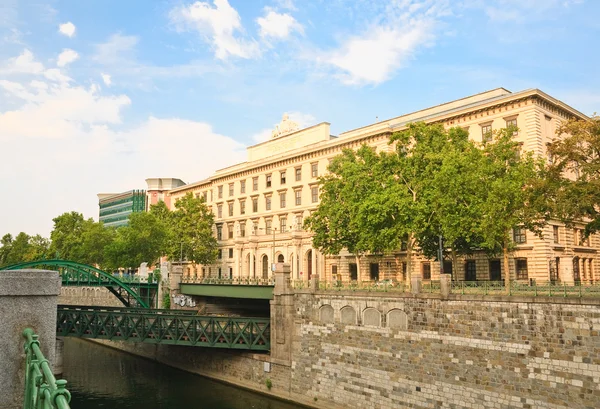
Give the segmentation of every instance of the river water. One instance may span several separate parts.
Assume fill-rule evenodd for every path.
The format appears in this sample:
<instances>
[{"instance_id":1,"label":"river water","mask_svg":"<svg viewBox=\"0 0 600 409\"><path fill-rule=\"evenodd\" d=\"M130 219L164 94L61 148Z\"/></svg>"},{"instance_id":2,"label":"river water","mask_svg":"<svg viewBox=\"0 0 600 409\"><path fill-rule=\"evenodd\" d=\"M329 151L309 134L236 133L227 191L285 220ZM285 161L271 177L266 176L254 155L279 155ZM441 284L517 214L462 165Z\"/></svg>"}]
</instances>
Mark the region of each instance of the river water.
<instances>
[{"instance_id":1,"label":"river water","mask_svg":"<svg viewBox=\"0 0 600 409\"><path fill-rule=\"evenodd\" d=\"M164 365L84 340L69 338L64 338L64 372L61 377L68 381L67 387L72 394L71 409L184 409L298 409L302 407L217 382Z\"/></svg>"}]
</instances>

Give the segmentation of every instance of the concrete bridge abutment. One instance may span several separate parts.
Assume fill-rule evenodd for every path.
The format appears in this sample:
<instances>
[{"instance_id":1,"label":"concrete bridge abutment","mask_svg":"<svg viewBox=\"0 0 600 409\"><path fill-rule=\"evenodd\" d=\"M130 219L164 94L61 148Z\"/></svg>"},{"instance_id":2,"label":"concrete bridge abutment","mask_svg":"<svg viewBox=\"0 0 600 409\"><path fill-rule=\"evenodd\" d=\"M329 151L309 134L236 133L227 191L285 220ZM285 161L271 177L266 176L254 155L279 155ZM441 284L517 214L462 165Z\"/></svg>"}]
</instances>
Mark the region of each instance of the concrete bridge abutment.
<instances>
[{"instance_id":1,"label":"concrete bridge abutment","mask_svg":"<svg viewBox=\"0 0 600 409\"><path fill-rule=\"evenodd\" d=\"M25 359L23 329L32 328L35 334L39 335L39 339L41 351L52 366L55 360L55 347L57 312L57 298L60 293L61 281L56 271L38 270L23 270L0 271L0 352L0 373L2 377L0 384L0 408L7 409L21 409L23 406L25 378Z\"/></svg>"}]
</instances>

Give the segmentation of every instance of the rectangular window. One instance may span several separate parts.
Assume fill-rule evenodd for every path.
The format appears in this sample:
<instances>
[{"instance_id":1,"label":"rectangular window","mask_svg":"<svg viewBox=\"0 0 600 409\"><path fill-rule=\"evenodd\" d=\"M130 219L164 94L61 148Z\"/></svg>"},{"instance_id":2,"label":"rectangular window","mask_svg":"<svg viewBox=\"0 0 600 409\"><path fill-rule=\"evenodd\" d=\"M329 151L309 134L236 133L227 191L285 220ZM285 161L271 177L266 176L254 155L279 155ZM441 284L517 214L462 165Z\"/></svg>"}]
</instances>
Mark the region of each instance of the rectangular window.
<instances>
[{"instance_id":1,"label":"rectangular window","mask_svg":"<svg viewBox=\"0 0 600 409\"><path fill-rule=\"evenodd\" d=\"M280 184L283 185L286 183L286 173L285 171L281 171L280 174Z\"/></svg>"},{"instance_id":2,"label":"rectangular window","mask_svg":"<svg viewBox=\"0 0 600 409\"><path fill-rule=\"evenodd\" d=\"M302 191L300 190L296 190L295 193L295 204L297 205L301 205Z\"/></svg>"},{"instance_id":3,"label":"rectangular window","mask_svg":"<svg viewBox=\"0 0 600 409\"><path fill-rule=\"evenodd\" d=\"M266 195L265 198L265 206L266 210L271 210L271 195Z\"/></svg>"},{"instance_id":4,"label":"rectangular window","mask_svg":"<svg viewBox=\"0 0 600 409\"><path fill-rule=\"evenodd\" d=\"M296 169L295 167L295 181L301 181L302 175L302 169L301 167L297 167Z\"/></svg>"},{"instance_id":5,"label":"rectangular window","mask_svg":"<svg viewBox=\"0 0 600 409\"><path fill-rule=\"evenodd\" d=\"M272 175L268 174L270 175L266 175L266 186L267 188L271 187L272 181Z\"/></svg>"},{"instance_id":6,"label":"rectangular window","mask_svg":"<svg viewBox=\"0 0 600 409\"><path fill-rule=\"evenodd\" d=\"M422 278L425 280L430 280L431 278L431 266L430 262L422 262L421 264L422 274Z\"/></svg>"},{"instance_id":7,"label":"rectangular window","mask_svg":"<svg viewBox=\"0 0 600 409\"><path fill-rule=\"evenodd\" d=\"M266 234L271 234L272 232L272 220L270 219L266 219L265 222L265 230Z\"/></svg>"},{"instance_id":8,"label":"rectangular window","mask_svg":"<svg viewBox=\"0 0 600 409\"><path fill-rule=\"evenodd\" d=\"M475 260L467 260L465 263L465 281L476 281L477 279L476 264Z\"/></svg>"},{"instance_id":9,"label":"rectangular window","mask_svg":"<svg viewBox=\"0 0 600 409\"><path fill-rule=\"evenodd\" d=\"M246 235L246 226L245 222L240 222L239 229L240 227L240 237L245 237Z\"/></svg>"},{"instance_id":10,"label":"rectangular window","mask_svg":"<svg viewBox=\"0 0 600 409\"><path fill-rule=\"evenodd\" d=\"M257 191L258 189L258 177L253 177L253 191Z\"/></svg>"},{"instance_id":11,"label":"rectangular window","mask_svg":"<svg viewBox=\"0 0 600 409\"><path fill-rule=\"evenodd\" d=\"M280 224L280 232L286 232L287 228L287 219L285 217L281 217L279 218Z\"/></svg>"},{"instance_id":12,"label":"rectangular window","mask_svg":"<svg viewBox=\"0 0 600 409\"><path fill-rule=\"evenodd\" d=\"M559 232L559 226L553 226L553 240L555 244L559 244L560 243Z\"/></svg>"},{"instance_id":13,"label":"rectangular window","mask_svg":"<svg viewBox=\"0 0 600 409\"><path fill-rule=\"evenodd\" d=\"M228 251L228 255L231 260L234 256L234 250L233 248L229 248Z\"/></svg>"},{"instance_id":14,"label":"rectangular window","mask_svg":"<svg viewBox=\"0 0 600 409\"><path fill-rule=\"evenodd\" d=\"M219 204L217 207L217 216L218 218L222 218L222 205Z\"/></svg>"},{"instance_id":15,"label":"rectangular window","mask_svg":"<svg viewBox=\"0 0 600 409\"><path fill-rule=\"evenodd\" d=\"M337 279L337 273L338 269L336 268L339 266L335 265L332 265L331 268L332 273L332 277L335 279Z\"/></svg>"},{"instance_id":16,"label":"rectangular window","mask_svg":"<svg viewBox=\"0 0 600 409\"><path fill-rule=\"evenodd\" d=\"M229 216L233 216L234 210L234 204L233 202L229 202L228 205L228 214Z\"/></svg>"},{"instance_id":17,"label":"rectangular window","mask_svg":"<svg viewBox=\"0 0 600 409\"><path fill-rule=\"evenodd\" d=\"M285 208L286 206L286 192L282 192L281 194L280 192L280 208Z\"/></svg>"},{"instance_id":18,"label":"rectangular window","mask_svg":"<svg viewBox=\"0 0 600 409\"><path fill-rule=\"evenodd\" d=\"M311 176L314 178L318 177L318 162L313 162L315 163L311 163Z\"/></svg>"},{"instance_id":19,"label":"rectangular window","mask_svg":"<svg viewBox=\"0 0 600 409\"><path fill-rule=\"evenodd\" d=\"M217 240L222 240L222 225L217 225Z\"/></svg>"},{"instance_id":20,"label":"rectangular window","mask_svg":"<svg viewBox=\"0 0 600 409\"><path fill-rule=\"evenodd\" d=\"M517 280L528 280L528 274L527 259L525 258L520 258L515 260L516 262L516 276Z\"/></svg>"},{"instance_id":21,"label":"rectangular window","mask_svg":"<svg viewBox=\"0 0 600 409\"><path fill-rule=\"evenodd\" d=\"M222 249L219 249L218 252L217 258L220 259L222 259Z\"/></svg>"},{"instance_id":22,"label":"rectangular window","mask_svg":"<svg viewBox=\"0 0 600 409\"><path fill-rule=\"evenodd\" d=\"M513 230L513 239L514 243L519 244L523 244L527 242L526 233L526 229L523 227L515 227Z\"/></svg>"},{"instance_id":23,"label":"rectangular window","mask_svg":"<svg viewBox=\"0 0 600 409\"><path fill-rule=\"evenodd\" d=\"M234 183L230 183L229 186L229 197L232 197L234 194Z\"/></svg>"},{"instance_id":24,"label":"rectangular window","mask_svg":"<svg viewBox=\"0 0 600 409\"><path fill-rule=\"evenodd\" d=\"M513 127L513 128L517 128L517 119L515 118L513 119L506 120L506 128ZM516 133L516 130L515 131Z\"/></svg>"},{"instance_id":25,"label":"rectangular window","mask_svg":"<svg viewBox=\"0 0 600 409\"><path fill-rule=\"evenodd\" d=\"M246 199L241 199L240 202L240 214L243 215L245 214L246 210Z\"/></svg>"},{"instance_id":26,"label":"rectangular window","mask_svg":"<svg viewBox=\"0 0 600 409\"><path fill-rule=\"evenodd\" d=\"M234 237L234 227L233 223L227 225L228 234L228 238L231 239Z\"/></svg>"},{"instance_id":27,"label":"rectangular window","mask_svg":"<svg viewBox=\"0 0 600 409\"><path fill-rule=\"evenodd\" d=\"M203 194L203 197L204 201L207 202L208 196L206 191L204 192L203 192L202 196Z\"/></svg>"},{"instance_id":28,"label":"rectangular window","mask_svg":"<svg viewBox=\"0 0 600 409\"><path fill-rule=\"evenodd\" d=\"M221 185L222 186L218 186L218 197L220 200L223 196L223 186Z\"/></svg>"},{"instance_id":29,"label":"rectangular window","mask_svg":"<svg viewBox=\"0 0 600 409\"><path fill-rule=\"evenodd\" d=\"M492 125L490 124L486 125L482 125L481 127L482 131L482 141L484 142L488 142L492 140Z\"/></svg>"},{"instance_id":30,"label":"rectangular window","mask_svg":"<svg viewBox=\"0 0 600 409\"><path fill-rule=\"evenodd\" d=\"M258 212L258 198L252 198L252 203L253 211L254 213Z\"/></svg>"},{"instance_id":31,"label":"rectangular window","mask_svg":"<svg viewBox=\"0 0 600 409\"><path fill-rule=\"evenodd\" d=\"M302 215L296 215L295 218L295 227L297 231L302 230L303 224L303 219Z\"/></svg>"},{"instance_id":32,"label":"rectangular window","mask_svg":"<svg viewBox=\"0 0 600 409\"><path fill-rule=\"evenodd\" d=\"M311 190L312 203L317 203L318 201L319 196L318 191L318 187L312 187Z\"/></svg>"},{"instance_id":33,"label":"rectangular window","mask_svg":"<svg viewBox=\"0 0 600 409\"><path fill-rule=\"evenodd\" d=\"M245 180L241 180L240 183L240 193L244 194L246 191L246 182Z\"/></svg>"}]
</instances>

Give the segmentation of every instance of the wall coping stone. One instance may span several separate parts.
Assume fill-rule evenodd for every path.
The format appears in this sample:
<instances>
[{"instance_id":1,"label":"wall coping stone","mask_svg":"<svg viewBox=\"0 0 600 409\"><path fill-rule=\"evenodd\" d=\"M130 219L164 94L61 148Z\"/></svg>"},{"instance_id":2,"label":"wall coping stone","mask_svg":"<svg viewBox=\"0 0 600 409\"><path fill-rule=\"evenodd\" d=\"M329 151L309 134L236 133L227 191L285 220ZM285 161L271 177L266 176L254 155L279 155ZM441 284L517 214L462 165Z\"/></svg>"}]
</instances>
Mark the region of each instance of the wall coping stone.
<instances>
[{"instance_id":1,"label":"wall coping stone","mask_svg":"<svg viewBox=\"0 0 600 409\"><path fill-rule=\"evenodd\" d=\"M61 279L56 271L34 269L25 269L21 270L10 270L0 271L0 296L47 296L52 295L56 296L60 294L61 283Z\"/></svg>"}]
</instances>

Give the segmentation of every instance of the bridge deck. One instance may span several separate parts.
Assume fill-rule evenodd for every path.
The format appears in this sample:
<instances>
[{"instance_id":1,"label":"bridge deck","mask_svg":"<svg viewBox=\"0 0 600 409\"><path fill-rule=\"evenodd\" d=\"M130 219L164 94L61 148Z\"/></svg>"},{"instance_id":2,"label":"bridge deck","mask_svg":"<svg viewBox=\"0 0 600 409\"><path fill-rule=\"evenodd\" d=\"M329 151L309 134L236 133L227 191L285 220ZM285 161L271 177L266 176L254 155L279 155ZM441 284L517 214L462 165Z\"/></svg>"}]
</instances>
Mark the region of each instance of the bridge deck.
<instances>
[{"instance_id":1,"label":"bridge deck","mask_svg":"<svg viewBox=\"0 0 600 409\"><path fill-rule=\"evenodd\" d=\"M178 345L268 351L270 347L270 320L266 318L252 318L199 316L184 310L162 310L75 306L59 305L58 309L57 322L57 335L89 338Z\"/></svg>"}]
</instances>

